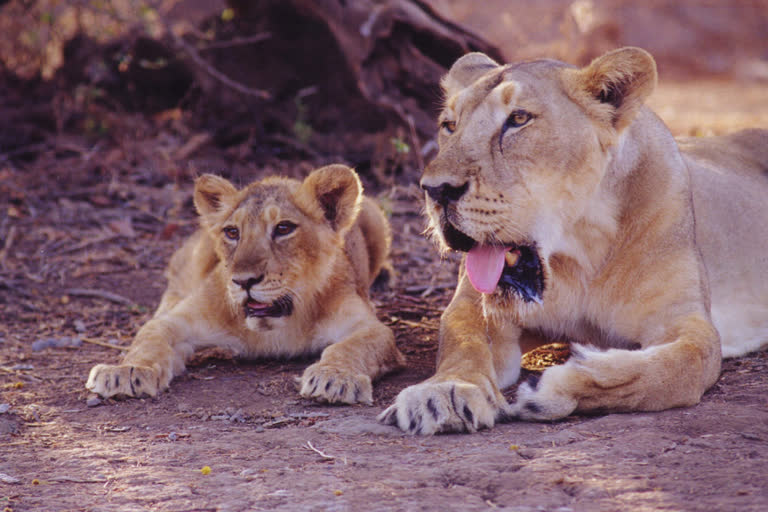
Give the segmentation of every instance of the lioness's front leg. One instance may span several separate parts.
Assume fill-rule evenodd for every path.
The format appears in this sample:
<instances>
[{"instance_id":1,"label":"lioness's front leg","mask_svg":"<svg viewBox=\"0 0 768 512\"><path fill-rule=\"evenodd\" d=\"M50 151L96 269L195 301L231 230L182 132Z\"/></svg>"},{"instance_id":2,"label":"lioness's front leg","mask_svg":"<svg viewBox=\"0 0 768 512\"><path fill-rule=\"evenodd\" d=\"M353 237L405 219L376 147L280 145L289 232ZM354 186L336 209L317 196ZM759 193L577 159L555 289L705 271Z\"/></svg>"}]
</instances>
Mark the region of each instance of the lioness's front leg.
<instances>
[{"instance_id":1,"label":"lioness's front leg","mask_svg":"<svg viewBox=\"0 0 768 512\"><path fill-rule=\"evenodd\" d=\"M681 318L667 329L668 336L674 337L670 342L633 351L618 349L601 350L575 345L568 363L545 370L539 380L523 383L518 389L516 403L512 405L514 417L527 420L553 420L563 418L574 412L610 412L655 411L697 404L707 389L714 384L719 375L721 359L718 333L709 320L702 314L695 313Z\"/></svg>"},{"instance_id":2,"label":"lioness's front leg","mask_svg":"<svg viewBox=\"0 0 768 512\"><path fill-rule=\"evenodd\" d=\"M340 313L327 320L320 337L338 337L342 339L325 348L319 361L306 369L300 380L300 394L304 397L330 403L359 403L372 404L372 381L380 375L404 365L404 357L396 347L392 331L378 320L369 306L356 297L339 309Z\"/></svg>"},{"instance_id":3,"label":"lioness's front leg","mask_svg":"<svg viewBox=\"0 0 768 512\"><path fill-rule=\"evenodd\" d=\"M440 341L436 374L425 382L408 387L399 394L395 402L379 416L380 421L397 426L410 434L431 434L450 431L464 431L473 432L483 428L491 428L497 421L507 418L510 408L499 389L514 382L519 374L520 351L518 345L519 329L509 325L503 332L493 320L484 317L478 295L463 277L456 293L441 320Z\"/></svg>"}]
</instances>

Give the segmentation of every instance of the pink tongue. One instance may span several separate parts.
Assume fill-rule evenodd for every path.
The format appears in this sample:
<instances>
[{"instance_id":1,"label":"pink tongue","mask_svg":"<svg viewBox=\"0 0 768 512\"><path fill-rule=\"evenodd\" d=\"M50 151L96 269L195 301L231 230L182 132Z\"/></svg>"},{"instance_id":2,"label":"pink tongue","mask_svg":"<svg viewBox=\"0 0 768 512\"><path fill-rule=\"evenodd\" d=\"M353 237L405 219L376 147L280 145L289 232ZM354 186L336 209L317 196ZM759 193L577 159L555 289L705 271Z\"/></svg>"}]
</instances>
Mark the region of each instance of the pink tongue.
<instances>
[{"instance_id":1,"label":"pink tongue","mask_svg":"<svg viewBox=\"0 0 768 512\"><path fill-rule=\"evenodd\" d=\"M466 259L466 271L471 284L479 292L488 294L493 293L497 285L503 270L507 248L503 247L485 246L477 246L468 252Z\"/></svg>"}]
</instances>

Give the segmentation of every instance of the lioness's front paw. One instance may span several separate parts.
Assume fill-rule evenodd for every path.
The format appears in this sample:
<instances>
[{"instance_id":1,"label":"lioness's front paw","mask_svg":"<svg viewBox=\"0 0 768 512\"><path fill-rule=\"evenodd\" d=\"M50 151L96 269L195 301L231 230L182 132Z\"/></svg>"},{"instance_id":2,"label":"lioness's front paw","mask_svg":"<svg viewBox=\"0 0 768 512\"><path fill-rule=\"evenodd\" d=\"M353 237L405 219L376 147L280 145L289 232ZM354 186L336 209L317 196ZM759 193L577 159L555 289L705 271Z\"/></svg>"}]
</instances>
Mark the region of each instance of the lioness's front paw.
<instances>
[{"instance_id":1,"label":"lioness's front paw","mask_svg":"<svg viewBox=\"0 0 768 512\"><path fill-rule=\"evenodd\" d=\"M569 391L578 389L578 380L568 380L572 375L571 371L575 365L569 362L564 365L549 368L540 376L532 376L525 382L518 386L516 402L511 405L512 414L516 419L538 421L551 421L566 417L575 411L578 401Z\"/></svg>"},{"instance_id":2,"label":"lioness's front paw","mask_svg":"<svg viewBox=\"0 0 768 512\"><path fill-rule=\"evenodd\" d=\"M495 398L493 390L485 390L474 384L458 380L428 381L411 386L400 392L393 405L380 414L378 420L386 424L396 425L407 433L419 435L429 435L437 433L454 431L459 432L474 432L482 428L490 428L499 420L508 416L510 406L501 398Z\"/></svg>"},{"instance_id":3,"label":"lioness's front paw","mask_svg":"<svg viewBox=\"0 0 768 512\"><path fill-rule=\"evenodd\" d=\"M300 395L305 398L312 398L321 402L354 404L355 403L363 403L369 405L373 404L371 378L367 375L354 373L350 371L321 363L315 363L306 369L301 378Z\"/></svg>"},{"instance_id":4,"label":"lioness's front paw","mask_svg":"<svg viewBox=\"0 0 768 512\"><path fill-rule=\"evenodd\" d=\"M93 367L90 372L86 385L87 389L105 398L120 395L130 397L140 397L146 395L154 398L160 389L158 373L153 369L148 367L127 365L110 365L100 364Z\"/></svg>"}]
</instances>

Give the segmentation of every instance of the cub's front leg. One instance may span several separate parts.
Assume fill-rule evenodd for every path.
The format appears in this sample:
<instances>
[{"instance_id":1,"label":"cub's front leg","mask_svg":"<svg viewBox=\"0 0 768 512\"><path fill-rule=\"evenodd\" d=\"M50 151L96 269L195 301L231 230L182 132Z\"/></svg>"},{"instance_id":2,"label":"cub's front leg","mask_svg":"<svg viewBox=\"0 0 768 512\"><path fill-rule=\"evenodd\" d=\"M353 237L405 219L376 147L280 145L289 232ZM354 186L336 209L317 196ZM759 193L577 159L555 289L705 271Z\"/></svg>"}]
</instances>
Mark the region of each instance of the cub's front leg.
<instances>
[{"instance_id":1,"label":"cub's front leg","mask_svg":"<svg viewBox=\"0 0 768 512\"><path fill-rule=\"evenodd\" d=\"M339 340L323 350L320 360L307 368L300 379L300 393L302 397L315 399L321 402L353 404L357 403L372 404L372 381L379 376L404 365L405 361L404 357L396 347L392 331L377 319L371 307L356 296L338 309L339 313L324 322L318 334L319 339Z\"/></svg>"},{"instance_id":2,"label":"cub's front leg","mask_svg":"<svg viewBox=\"0 0 768 512\"><path fill-rule=\"evenodd\" d=\"M479 296L463 278L454 297L441 319L440 342L436 374L425 382L406 388L399 394L394 403L379 416L379 421L394 425L411 434L431 434L454 431L474 432L482 428L490 428L498 421L509 417L510 407L499 390L515 381L519 374L520 351L518 343L520 331L512 326L503 331L490 319L485 319L481 310Z\"/></svg>"},{"instance_id":3,"label":"cub's front leg","mask_svg":"<svg viewBox=\"0 0 768 512\"><path fill-rule=\"evenodd\" d=\"M114 396L137 397L147 396L154 397L161 391L166 390L173 377L183 372L186 358L195 350L192 343L184 341L189 338L189 323L170 312L162 316L153 318L139 330L134 341L120 365L98 364L91 369L86 385L87 389L105 398Z\"/></svg>"}]
</instances>

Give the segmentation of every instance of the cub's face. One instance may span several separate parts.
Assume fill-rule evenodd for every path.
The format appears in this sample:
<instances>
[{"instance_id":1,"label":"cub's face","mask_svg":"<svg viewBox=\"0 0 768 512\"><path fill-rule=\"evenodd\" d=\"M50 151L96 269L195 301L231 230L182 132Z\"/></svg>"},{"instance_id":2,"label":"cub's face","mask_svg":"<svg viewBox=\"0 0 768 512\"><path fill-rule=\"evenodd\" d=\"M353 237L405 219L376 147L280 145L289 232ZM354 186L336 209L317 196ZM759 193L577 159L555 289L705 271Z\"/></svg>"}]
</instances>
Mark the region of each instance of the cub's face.
<instances>
[{"instance_id":1,"label":"cub's face","mask_svg":"<svg viewBox=\"0 0 768 512\"><path fill-rule=\"evenodd\" d=\"M427 210L432 231L442 247L466 252L465 269L471 284L488 299L504 304L514 301L526 303L543 301L550 268L548 258L557 251L578 251L570 238L577 224L592 216L601 216L601 188L610 153L627 122L621 109L622 101L632 102L628 91L617 87L608 92L625 97L600 96L597 83L609 68L578 70L556 61L539 61L501 67L483 54L470 54L457 61L443 81L447 101L439 119L439 153L423 172L421 184L426 193Z\"/></svg>"},{"instance_id":2,"label":"cub's face","mask_svg":"<svg viewBox=\"0 0 768 512\"><path fill-rule=\"evenodd\" d=\"M316 171L303 183L283 178L269 178L239 190L222 178L205 174L196 181L195 200L203 225L212 239L226 275L227 299L234 310L241 310L249 329L265 329L277 327L290 318L311 306L315 293L329 280L337 256L343 252L345 232L355 220L361 191L356 175L345 166L331 166Z\"/></svg>"}]
</instances>

